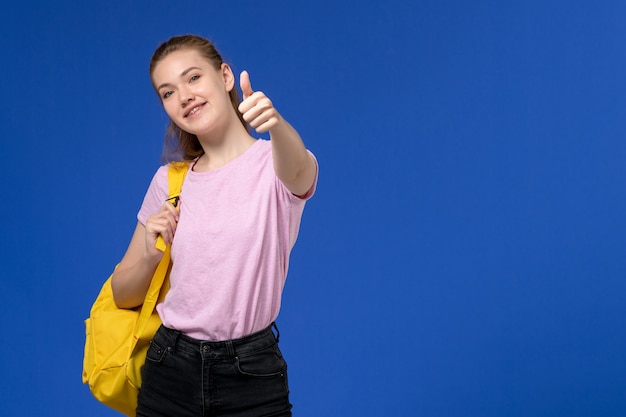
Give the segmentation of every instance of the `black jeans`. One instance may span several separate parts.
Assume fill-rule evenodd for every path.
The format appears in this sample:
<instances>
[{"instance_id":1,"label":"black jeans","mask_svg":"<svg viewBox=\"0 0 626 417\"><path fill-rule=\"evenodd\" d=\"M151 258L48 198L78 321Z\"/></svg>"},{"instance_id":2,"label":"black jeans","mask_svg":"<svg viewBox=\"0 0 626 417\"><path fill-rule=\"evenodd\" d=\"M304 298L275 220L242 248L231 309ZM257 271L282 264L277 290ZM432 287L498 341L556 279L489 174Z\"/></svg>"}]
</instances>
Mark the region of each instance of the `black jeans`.
<instances>
[{"instance_id":1,"label":"black jeans","mask_svg":"<svg viewBox=\"0 0 626 417\"><path fill-rule=\"evenodd\" d=\"M276 337L272 330L272 325L264 330L240 339L220 342L201 341L162 326L156 334L148 351L142 375L142 387L139 394L137 413L138 417L230 416L234 417L291 416L286 363L278 347L278 329Z\"/></svg>"}]
</instances>

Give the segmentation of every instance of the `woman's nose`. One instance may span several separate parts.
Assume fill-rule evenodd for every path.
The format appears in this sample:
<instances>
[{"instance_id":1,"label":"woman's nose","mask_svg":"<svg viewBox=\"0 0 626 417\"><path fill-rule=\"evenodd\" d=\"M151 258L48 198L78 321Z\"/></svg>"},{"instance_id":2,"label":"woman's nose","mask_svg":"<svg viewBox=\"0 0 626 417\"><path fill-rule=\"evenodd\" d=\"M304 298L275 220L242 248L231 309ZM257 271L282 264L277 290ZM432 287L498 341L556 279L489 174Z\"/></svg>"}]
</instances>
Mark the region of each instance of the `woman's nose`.
<instances>
[{"instance_id":1,"label":"woman's nose","mask_svg":"<svg viewBox=\"0 0 626 417\"><path fill-rule=\"evenodd\" d=\"M181 103L184 105L192 101L194 97L192 92L189 90L181 90L179 95Z\"/></svg>"}]
</instances>

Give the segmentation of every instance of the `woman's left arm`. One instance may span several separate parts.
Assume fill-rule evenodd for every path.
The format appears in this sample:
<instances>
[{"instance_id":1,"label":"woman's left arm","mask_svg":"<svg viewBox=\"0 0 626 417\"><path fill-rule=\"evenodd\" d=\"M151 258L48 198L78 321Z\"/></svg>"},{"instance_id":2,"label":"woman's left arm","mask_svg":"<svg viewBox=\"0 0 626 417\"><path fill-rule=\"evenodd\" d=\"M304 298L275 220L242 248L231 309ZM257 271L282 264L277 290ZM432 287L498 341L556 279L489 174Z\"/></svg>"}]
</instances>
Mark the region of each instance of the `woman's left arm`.
<instances>
[{"instance_id":1,"label":"woman's left arm","mask_svg":"<svg viewBox=\"0 0 626 417\"><path fill-rule=\"evenodd\" d=\"M239 108L245 120L259 133L269 132L272 145L274 168L277 176L292 193L297 196L304 196L311 188L315 180L317 167L313 157L308 152L299 134L279 113L274 107L270 99L262 92L252 90L248 73L243 71L240 77L240 85L243 93L244 99Z\"/></svg>"}]
</instances>

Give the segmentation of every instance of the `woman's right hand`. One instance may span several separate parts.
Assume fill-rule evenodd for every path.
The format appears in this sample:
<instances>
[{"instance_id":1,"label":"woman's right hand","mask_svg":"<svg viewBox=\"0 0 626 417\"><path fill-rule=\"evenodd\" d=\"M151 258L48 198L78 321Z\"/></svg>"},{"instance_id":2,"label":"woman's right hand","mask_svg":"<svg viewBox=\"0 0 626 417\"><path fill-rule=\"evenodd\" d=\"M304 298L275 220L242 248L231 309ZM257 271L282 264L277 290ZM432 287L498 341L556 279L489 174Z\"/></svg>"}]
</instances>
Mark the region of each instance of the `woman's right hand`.
<instances>
[{"instance_id":1,"label":"woman's right hand","mask_svg":"<svg viewBox=\"0 0 626 417\"><path fill-rule=\"evenodd\" d=\"M179 213L172 203L166 201L162 206L159 212L152 215L147 219L145 227L146 231L145 235L146 249L147 253L152 257L162 256L162 252L156 248L156 243L159 236L161 236L167 245L172 243L176 229L179 217Z\"/></svg>"}]
</instances>

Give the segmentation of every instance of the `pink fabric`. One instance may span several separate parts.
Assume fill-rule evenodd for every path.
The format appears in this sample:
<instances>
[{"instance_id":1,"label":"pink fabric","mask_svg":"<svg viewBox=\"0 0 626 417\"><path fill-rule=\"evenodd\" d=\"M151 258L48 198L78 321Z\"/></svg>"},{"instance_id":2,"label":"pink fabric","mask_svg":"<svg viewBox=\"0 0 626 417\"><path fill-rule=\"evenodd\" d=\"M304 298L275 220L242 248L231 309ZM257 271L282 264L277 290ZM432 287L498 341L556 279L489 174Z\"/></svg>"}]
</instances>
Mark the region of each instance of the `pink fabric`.
<instances>
[{"instance_id":1,"label":"pink fabric","mask_svg":"<svg viewBox=\"0 0 626 417\"><path fill-rule=\"evenodd\" d=\"M164 324L195 338L216 341L242 337L265 328L278 316L282 292L288 269L290 252L297 237L305 201L313 195L316 185L302 198L292 195L274 174L271 143L260 139L243 154L222 168L206 172L189 171L183 185L180 202L180 218L172 247L171 288L165 300L157 309ZM159 210L167 195L167 165L158 169L149 187L137 219L145 225L147 218Z\"/></svg>"}]
</instances>

